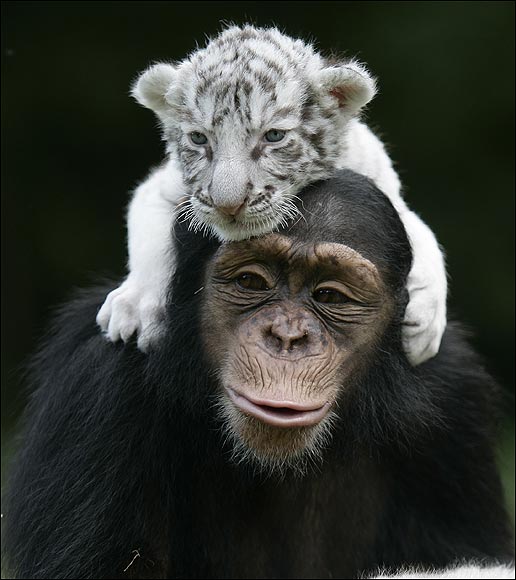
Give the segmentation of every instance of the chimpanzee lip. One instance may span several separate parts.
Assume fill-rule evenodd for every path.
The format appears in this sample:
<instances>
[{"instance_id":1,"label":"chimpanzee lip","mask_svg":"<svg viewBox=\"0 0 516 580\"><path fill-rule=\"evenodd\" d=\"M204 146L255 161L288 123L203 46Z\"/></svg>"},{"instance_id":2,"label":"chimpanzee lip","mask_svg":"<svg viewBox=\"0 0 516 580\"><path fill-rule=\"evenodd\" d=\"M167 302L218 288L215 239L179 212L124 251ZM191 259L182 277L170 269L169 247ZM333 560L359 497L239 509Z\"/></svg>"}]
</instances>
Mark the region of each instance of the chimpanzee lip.
<instances>
[{"instance_id":1,"label":"chimpanzee lip","mask_svg":"<svg viewBox=\"0 0 516 580\"><path fill-rule=\"evenodd\" d=\"M265 399L247 395L233 388L225 387L234 405L246 415L250 415L267 424L278 427L302 427L315 425L323 419L329 410L330 404L326 402L322 404L318 403L301 403L289 401Z\"/></svg>"}]
</instances>

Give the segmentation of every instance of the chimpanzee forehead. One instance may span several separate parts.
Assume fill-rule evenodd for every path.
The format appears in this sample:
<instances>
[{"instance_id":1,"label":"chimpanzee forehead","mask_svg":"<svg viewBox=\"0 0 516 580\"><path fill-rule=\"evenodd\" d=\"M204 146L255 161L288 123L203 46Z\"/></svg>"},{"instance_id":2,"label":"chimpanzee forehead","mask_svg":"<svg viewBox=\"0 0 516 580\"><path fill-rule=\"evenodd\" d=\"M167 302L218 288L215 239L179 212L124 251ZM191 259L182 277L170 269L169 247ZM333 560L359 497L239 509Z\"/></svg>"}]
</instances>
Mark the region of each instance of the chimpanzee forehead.
<instances>
[{"instance_id":1,"label":"chimpanzee forehead","mask_svg":"<svg viewBox=\"0 0 516 580\"><path fill-rule=\"evenodd\" d=\"M342 244L351 248L374 264L381 274L384 281L392 288L403 288L412 263L412 251L405 229L398 213L389 200L370 180L363 176L347 170L339 170L331 179L313 184L299 194L299 206L301 217L284 226L279 232L290 238L312 243L327 242Z\"/></svg>"},{"instance_id":2,"label":"chimpanzee forehead","mask_svg":"<svg viewBox=\"0 0 516 580\"><path fill-rule=\"evenodd\" d=\"M247 253L252 253L288 260L289 262L302 261L309 263L325 261L335 264L343 261L347 262L352 261L363 262L366 267L376 271L374 264L354 249L344 244L333 242L303 242L283 234L274 233L243 241L224 244L216 255L237 257Z\"/></svg>"}]
</instances>

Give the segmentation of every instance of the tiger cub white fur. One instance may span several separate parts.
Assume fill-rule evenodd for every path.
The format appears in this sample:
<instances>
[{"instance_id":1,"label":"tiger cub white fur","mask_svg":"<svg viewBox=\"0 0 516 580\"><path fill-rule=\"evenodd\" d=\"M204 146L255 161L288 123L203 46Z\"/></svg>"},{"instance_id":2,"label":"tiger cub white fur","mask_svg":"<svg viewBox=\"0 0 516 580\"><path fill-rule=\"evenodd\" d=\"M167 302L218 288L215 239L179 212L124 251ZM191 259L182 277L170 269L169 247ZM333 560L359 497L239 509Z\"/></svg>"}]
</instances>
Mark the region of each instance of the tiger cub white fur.
<instances>
[{"instance_id":1,"label":"tiger cub white fur","mask_svg":"<svg viewBox=\"0 0 516 580\"><path fill-rule=\"evenodd\" d=\"M376 92L375 82L364 66L353 60L335 62L324 58L308 43L285 36L277 28L231 27L178 64L156 64L140 75L131 92L138 102L154 111L161 123L169 158L136 189L128 214L129 275L122 285L108 296L96 319L111 341L126 340L137 331L139 348L144 350L159 337L168 281L175 265L171 231L173 220L182 214L196 228L202 228L224 240L238 240L268 232L298 213L293 201L302 188L313 181L329 177L336 168L349 168L370 177L387 194L399 213L412 243L414 259L407 286L410 298L404 322L404 347L411 362L416 365L436 354L446 325L446 303L447 285L444 258L430 229L407 207L400 194L400 181L380 140L357 117Z\"/></svg>"}]
</instances>

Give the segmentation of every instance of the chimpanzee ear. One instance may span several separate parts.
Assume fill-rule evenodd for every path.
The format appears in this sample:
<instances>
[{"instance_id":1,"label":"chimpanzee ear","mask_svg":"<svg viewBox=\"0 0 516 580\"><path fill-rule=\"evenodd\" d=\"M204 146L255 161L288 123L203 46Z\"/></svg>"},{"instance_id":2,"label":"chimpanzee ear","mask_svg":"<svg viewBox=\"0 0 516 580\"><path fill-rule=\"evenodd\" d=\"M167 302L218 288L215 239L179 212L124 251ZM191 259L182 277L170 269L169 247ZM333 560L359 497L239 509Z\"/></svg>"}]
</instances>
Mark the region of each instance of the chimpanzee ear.
<instances>
[{"instance_id":1,"label":"chimpanzee ear","mask_svg":"<svg viewBox=\"0 0 516 580\"><path fill-rule=\"evenodd\" d=\"M352 61L347 63L339 65L332 65L321 70L318 74L317 83L320 93L334 98L335 102L339 108L345 110L351 114L356 113L372 99L376 93L376 82L364 66L356 62Z\"/></svg>"},{"instance_id":2,"label":"chimpanzee ear","mask_svg":"<svg viewBox=\"0 0 516 580\"><path fill-rule=\"evenodd\" d=\"M139 103L155 112L159 117L168 109L170 109L170 98L177 81L177 69L172 64L160 63L150 67L140 75L132 87L132 95Z\"/></svg>"}]
</instances>

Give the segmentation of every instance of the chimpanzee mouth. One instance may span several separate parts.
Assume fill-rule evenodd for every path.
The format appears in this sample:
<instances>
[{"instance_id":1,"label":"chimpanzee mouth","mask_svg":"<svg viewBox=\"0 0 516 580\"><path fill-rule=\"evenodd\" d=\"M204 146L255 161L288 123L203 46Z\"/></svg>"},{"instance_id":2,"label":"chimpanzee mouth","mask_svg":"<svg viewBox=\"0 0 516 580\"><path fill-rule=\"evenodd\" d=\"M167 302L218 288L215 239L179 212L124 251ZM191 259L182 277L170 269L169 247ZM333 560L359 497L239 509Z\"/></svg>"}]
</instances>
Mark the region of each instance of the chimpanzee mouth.
<instances>
[{"instance_id":1,"label":"chimpanzee mouth","mask_svg":"<svg viewBox=\"0 0 516 580\"><path fill-rule=\"evenodd\" d=\"M312 426L317 424L325 417L329 410L330 406L328 402L322 404L305 404L288 401L278 401L267 399L259 399L255 397L250 397L231 388L225 387L232 401L237 408L245 414L252 416L267 424L278 427L299 427Z\"/></svg>"}]
</instances>

